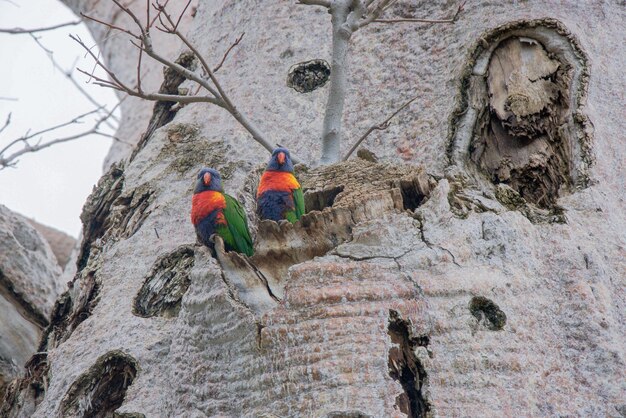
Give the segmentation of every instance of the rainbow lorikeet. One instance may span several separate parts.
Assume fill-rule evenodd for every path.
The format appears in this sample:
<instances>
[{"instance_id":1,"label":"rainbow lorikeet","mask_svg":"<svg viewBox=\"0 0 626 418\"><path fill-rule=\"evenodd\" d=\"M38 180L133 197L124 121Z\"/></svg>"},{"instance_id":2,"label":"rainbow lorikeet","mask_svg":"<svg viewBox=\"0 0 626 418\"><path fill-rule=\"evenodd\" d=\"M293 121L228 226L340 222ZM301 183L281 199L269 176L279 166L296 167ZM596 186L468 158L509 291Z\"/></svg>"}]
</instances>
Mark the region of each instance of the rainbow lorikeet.
<instances>
[{"instance_id":1,"label":"rainbow lorikeet","mask_svg":"<svg viewBox=\"0 0 626 418\"><path fill-rule=\"evenodd\" d=\"M223 239L226 251L234 251L253 256L253 246L248 227L245 211L236 199L223 192L221 177L215 169L203 168L197 176L197 181L192 200L191 220L195 228L199 240L204 244L212 248L210 237L215 233Z\"/></svg>"},{"instance_id":2,"label":"rainbow lorikeet","mask_svg":"<svg viewBox=\"0 0 626 418\"><path fill-rule=\"evenodd\" d=\"M286 148L279 147L274 150L271 157L268 165L260 180L257 193L257 212L261 219L267 219L278 221L285 219L293 223L300 219L305 212L304 196L300 185L293 174L294 170L289 152Z\"/></svg>"}]
</instances>

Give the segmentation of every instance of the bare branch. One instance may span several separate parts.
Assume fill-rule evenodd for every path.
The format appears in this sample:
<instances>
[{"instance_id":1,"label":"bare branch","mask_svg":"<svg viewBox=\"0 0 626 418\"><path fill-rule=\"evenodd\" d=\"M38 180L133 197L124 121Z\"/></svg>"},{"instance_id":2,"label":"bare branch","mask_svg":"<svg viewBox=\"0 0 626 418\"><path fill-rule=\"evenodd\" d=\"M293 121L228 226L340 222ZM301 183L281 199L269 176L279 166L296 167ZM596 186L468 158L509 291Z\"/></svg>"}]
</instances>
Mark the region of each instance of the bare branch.
<instances>
[{"instance_id":1,"label":"bare branch","mask_svg":"<svg viewBox=\"0 0 626 418\"><path fill-rule=\"evenodd\" d=\"M142 94L141 81L141 69L143 52L143 48L139 47L139 52L138 61L136 69L137 79L137 91Z\"/></svg>"},{"instance_id":2,"label":"bare branch","mask_svg":"<svg viewBox=\"0 0 626 418\"><path fill-rule=\"evenodd\" d=\"M372 23L394 24L397 23L432 23L436 24L441 23L455 23L458 19L461 13L464 9L465 1L458 6L458 7L455 13L452 17L444 19L432 19L410 18L386 19L373 19Z\"/></svg>"},{"instance_id":3,"label":"bare branch","mask_svg":"<svg viewBox=\"0 0 626 418\"><path fill-rule=\"evenodd\" d=\"M0 133L1 133L8 127L11 122L11 113L9 113L6 120L4 124L0 129Z\"/></svg>"},{"instance_id":4,"label":"bare branch","mask_svg":"<svg viewBox=\"0 0 626 418\"><path fill-rule=\"evenodd\" d=\"M70 125L80 123L81 119L85 117L95 113L101 109L95 109L83 114L79 115L68 121L61 124L50 127L43 130L32 133L29 131L22 136L14 140L2 149L0 151L0 155L4 154L9 148L16 144L20 142L27 141L32 138Z\"/></svg>"},{"instance_id":5,"label":"bare branch","mask_svg":"<svg viewBox=\"0 0 626 418\"><path fill-rule=\"evenodd\" d=\"M108 119L117 108L116 105L111 111L101 117L90 129L77 134L59 138L42 143L41 141L34 145L30 144L28 141L33 138L47 133L52 132L67 126L81 123L81 119L98 112L102 109L98 108L84 114L78 116L67 122L32 133L28 132L21 137L12 141L0 151L0 170L9 167L14 167L19 157L27 153L32 153L52 146L58 144L75 140L91 134L106 136L110 136L99 130L100 126ZM12 147L20 143L24 144L23 148L5 157L4 154Z\"/></svg>"},{"instance_id":6,"label":"bare branch","mask_svg":"<svg viewBox=\"0 0 626 418\"><path fill-rule=\"evenodd\" d=\"M138 91L130 88L125 85L105 80L95 76L90 76L97 80L95 84L103 87L115 89L124 92L130 96L138 97L146 100L155 101L169 101L183 104L194 103L210 103L221 107L225 107L222 102L210 96L197 96L177 95L157 93L147 93ZM90 74L85 71L78 69L80 72L89 76Z\"/></svg>"},{"instance_id":7,"label":"bare branch","mask_svg":"<svg viewBox=\"0 0 626 418\"><path fill-rule=\"evenodd\" d=\"M79 21L73 21L46 27L35 28L31 29L26 29L17 27L15 28L0 28L0 33L13 34L30 34L58 29L64 27L77 25L81 23L80 19Z\"/></svg>"},{"instance_id":8,"label":"bare branch","mask_svg":"<svg viewBox=\"0 0 626 418\"><path fill-rule=\"evenodd\" d=\"M145 30L146 32L149 31L150 27L150 0L146 0L146 25Z\"/></svg>"},{"instance_id":9,"label":"bare branch","mask_svg":"<svg viewBox=\"0 0 626 418\"><path fill-rule=\"evenodd\" d=\"M161 12L159 8L155 5L154 4L155 9L159 12L157 14L150 23L148 27L148 29L152 28L152 27L157 20L160 20L160 16ZM165 3L163 3L162 7L163 9L168 6L169 0L166 0Z\"/></svg>"},{"instance_id":10,"label":"bare branch","mask_svg":"<svg viewBox=\"0 0 626 418\"><path fill-rule=\"evenodd\" d=\"M36 36L31 34L32 38L35 42L46 54L52 63L54 68L61 72L87 100L95 106L101 108L101 112L107 113L106 107L97 102L81 85L74 77L72 70L65 70L55 59L52 51L48 50L40 41ZM105 123L111 128L115 130L116 125L107 120ZM110 119L114 122L119 123L118 119L115 115L111 115ZM75 69L75 62L71 67Z\"/></svg>"},{"instance_id":11,"label":"bare branch","mask_svg":"<svg viewBox=\"0 0 626 418\"><path fill-rule=\"evenodd\" d=\"M215 86L219 94L219 98L223 101L225 109L252 135L253 139L269 151L272 152L274 147L270 141L268 141L258 128L248 120L246 116L239 111L230 99L215 76L211 68L195 46L189 42L183 34L179 30L175 28L171 17L161 5L162 13L172 26L171 31L189 48L200 61L205 71ZM298 162L298 159L292 156L293 162ZM152 56L147 50L148 55Z\"/></svg>"},{"instance_id":12,"label":"bare branch","mask_svg":"<svg viewBox=\"0 0 626 418\"><path fill-rule=\"evenodd\" d=\"M136 39L140 39L140 36L135 34L129 30L123 28L106 22L98 19L94 17L89 16L81 12L81 16L86 19L90 20L103 25L111 29L117 30L128 34L134 38ZM142 31L143 33L143 29L142 27Z\"/></svg>"},{"instance_id":13,"label":"bare branch","mask_svg":"<svg viewBox=\"0 0 626 418\"><path fill-rule=\"evenodd\" d=\"M109 84L104 87L115 88L132 96L144 98L148 100L159 100L178 101L182 103L202 102L208 102L224 107L221 99L210 84L189 70L156 54L152 48L151 42L148 31L146 35L138 38L143 43L140 45L132 43L138 48L145 52L151 57L177 72L185 77L194 81L206 88L214 97L201 96L203 99L196 98L191 101L188 96L175 96L165 99L157 98L159 94L146 94L135 90L124 84L87 46L80 38L70 35L71 38L84 48L89 55L93 58L97 66L103 69L111 78L113 82L96 77L84 71L79 69L79 71L92 77L101 83ZM123 32L130 33L130 31L120 28ZM113 25L106 25L112 28ZM128 13L133 13L128 10Z\"/></svg>"},{"instance_id":14,"label":"bare branch","mask_svg":"<svg viewBox=\"0 0 626 418\"><path fill-rule=\"evenodd\" d=\"M140 29L143 36L147 35L147 31L145 30L137 16L127 7L125 6L117 0L110 0L112 1L131 18L139 28Z\"/></svg>"},{"instance_id":15,"label":"bare branch","mask_svg":"<svg viewBox=\"0 0 626 418\"><path fill-rule=\"evenodd\" d=\"M192 0L188 0L188 1L178 18L176 24L174 25L174 29L177 29L179 25L181 20L189 6Z\"/></svg>"},{"instance_id":16,"label":"bare branch","mask_svg":"<svg viewBox=\"0 0 626 418\"><path fill-rule=\"evenodd\" d=\"M140 50L137 72L137 88L133 88L122 82L78 37L70 36L81 45L94 60L97 66L103 69L111 79L109 81L79 69L79 71L92 77L97 85L118 90L133 96L154 101L166 101L184 104L201 102L214 104L227 110L252 136L254 140L271 152L274 148L271 142L267 140L260 130L241 113L230 99L218 80L215 76L214 71L197 49L180 31L178 26L191 1L187 3L180 16L175 20L166 10L167 0L162 4L158 2L152 6L158 11L151 21L150 16L147 12L147 22L144 28L135 14L117 0L111 0L131 18L142 33L138 36L130 30L86 16L85 17L108 27L128 34L138 41L130 42ZM140 69L142 53L161 63L167 67L175 71L183 77L196 83L207 90L211 94L206 96L192 95L183 95L143 92L141 86L141 73ZM200 62L204 71L208 76L210 81L177 63L169 60L162 56L154 49L150 33L151 28L158 19L161 26L155 29L177 36L191 51ZM232 49L241 41L241 36L226 52L216 70L221 67ZM291 158L296 162L297 158Z\"/></svg>"},{"instance_id":17,"label":"bare branch","mask_svg":"<svg viewBox=\"0 0 626 418\"><path fill-rule=\"evenodd\" d=\"M419 97L417 95L405 103L386 119L382 122L372 126L359 138L345 155L342 161L346 161L351 155L360 145L373 131L378 130L386 130L390 125L390 121L398 114L407 107L414 101Z\"/></svg>"},{"instance_id":18,"label":"bare branch","mask_svg":"<svg viewBox=\"0 0 626 418\"><path fill-rule=\"evenodd\" d=\"M331 4L330 0L298 0L297 4L302 5L315 5L330 8Z\"/></svg>"},{"instance_id":19,"label":"bare branch","mask_svg":"<svg viewBox=\"0 0 626 418\"><path fill-rule=\"evenodd\" d=\"M222 66L226 60L231 51L240 43L243 38L245 34L245 32L243 32L227 50L223 56L222 60L220 62L213 70L215 74Z\"/></svg>"},{"instance_id":20,"label":"bare branch","mask_svg":"<svg viewBox=\"0 0 626 418\"><path fill-rule=\"evenodd\" d=\"M358 28L361 28L369 24L376 19L378 19L390 4L393 0L382 0L374 7L368 10L368 14L363 17L365 18L358 23ZM371 6L373 2L370 2Z\"/></svg>"},{"instance_id":21,"label":"bare branch","mask_svg":"<svg viewBox=\"0 0 626 418\"><path fill-rule=\"evenodd\" d=\"M166 11L163 6L159 6L163 14L172 26L171 28L167 29L170 33L176 35L192 52L200 61L203 68L217 89L218 93L215 93L211 88L210 92L223 100L227 107L227 109L230 107L235 108L232 104L218 81L214 75L212 70L204 58L199 52L195 46L189 42L185 36L174 26L174 23L171 17ZM164 63L161 59L154 54L151 43L146 42L146 52L152 57Z\"/></svg>"},{"instance_id":22,"label":"bare branch","mask_svg":"<svg viewBox=\"0 0 626 418\"><path fill-rule=\"evenodd\" d=\"M121 82L113 72L107 68L93 52L84 43L79 37L70 34L70 38L74 40L81 45L94 60L97 66L101 68L110 76L114 83L110 83L118 85L120 89L127 90L132 90ZM79 69L79 71L89 76L102 82L107 80L100 79L91 74Z\"/></svg>"}]
</instances>

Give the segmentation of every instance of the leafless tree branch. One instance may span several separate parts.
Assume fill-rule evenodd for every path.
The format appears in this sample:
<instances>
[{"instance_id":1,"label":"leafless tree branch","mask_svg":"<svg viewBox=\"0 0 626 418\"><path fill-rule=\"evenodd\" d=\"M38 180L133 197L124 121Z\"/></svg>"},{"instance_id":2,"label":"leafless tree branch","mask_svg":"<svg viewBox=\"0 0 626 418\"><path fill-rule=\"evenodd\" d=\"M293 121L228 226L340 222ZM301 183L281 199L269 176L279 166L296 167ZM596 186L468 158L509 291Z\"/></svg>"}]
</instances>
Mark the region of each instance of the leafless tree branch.
<instances>
[{"instance_id":1,"label":"leafless tree branch","mask_svg":"<svg viewBox=\"0 0 626 418\"><path fill-rule=\"evenodd\" d=\"M306 5L315 5L330 8L331 3L330 0L298 0L297 4Z\"/></svg>"},{"instance_id":2,"label":"leafless tree branch","mask_svg":"<svg viewBox=\"0 0 626 418\"><path fill-rule=\"evenodd\" d=\"M245 32L243 32L235 41L226 51L222 59L218 65L212 70L215 74L222 66L226 60L231 51L240 43L243 38L245 34Z\"/></svg>"},{"instance_id":3,"label":"leafless tree branch","mask_svg":"<svg viewBox=\"0 0 626 418\"><path fill-rule=\"evenodd\" d=\"M101 20L91 16L89 16L81 12L81 16L86 19L91 20L95 22L105 26L113 30L118 30L118 31L126 33L132 37L136 39L140 39L140 36L134 33L129 30L123 28L112 24Z\"/></svg>"},{"instance_id":4,"label":"leafless tree branch","mask_svg":"<svg viewBox=\"0 0 626 418\"><path fill-rule=\"evenodd\" d=\"M460 5L452 18L443 20L411 19L380 19L384 12L390 9L399 0L297 0L297 4L320 6L327 7L331 15L332 31L332 71L330 77L330 85L324 119L322 134L322 142L323 148L321 162L325 164L337 162L340 158L341 133L343 112L348 80L348 63L349 43L352 35L360 29L374 22L379 23L395 23L401 21L407 21L437 23L452 23L456 21L463 9L464 3ZM351 154L368 135L375 130L386 129L387 123L383 123L374 126L363 135L346 155L344 159L348 158Z\"/></svg>"},{"instance_id":5,"label":"leafless tree branch","mask_svg":"<svg viewBox=\"0 0 626 418\"><path fill-rule=\"evenodd\" d=\"M192 0L188 0L188 1L184 8L180 14L175 25L174 26L175 29L177 29L179 25L181 20L189 6Z\"/></svg>"},{"instance_id":6,"label":"leafless tree branch","mask_svg":"<svg viewBox=\"0 0 626 418\"><path fill-rule=\"evenodd\" d=\"M452 17L444 19L434 19L412 18L384 19L376 19L371 22L373 23L393 24L398 23L432 23L436 24L441 23L455 23L464 9L465 1L458 6L458 7L455 13Z\"/></svg>"},{"instance_id":7,"label":"leafless tree branch","mask_svg":"<svg viewBox=\"0 0 626 418\"><path fill-rule=\"evenodd\" d=\"M27 132L22 136L11 141L10 143L0 150L0 170L9 167L14 167L17 163L19 157L27 153L32 153L50 147L54 145L79 139L91 134L112 137L107 133L100 131L100 127L112 114L117 109L116 105L111 111L99 118L91 128L80 133L58 138L44 142L42 138L34 145L29 142L30 140L48 133L53 132L70 125L80 124L85 117L99 112L102 108L97 108L81 115L77 116L71 120L39 131L33 133ZM5 156L10 149L22 142L23 148Z\"/></svg>"},{"instance_id":8,"label":"leafless tree branch","mask_svg":"<svg viewBox=\"0 0 626 418\"><path fill-rule=\"evenodd\" d=\"M271 142L267 140L264 134L238 110L215 75L215 71L221 67L232 49L241 41L241 37L227 50L218 66L214 71L198 50L182 33L179 29L180 22L191 1L189 0L178 18L173 18L166 8L168 1L161 3L157 2L152 5L158 13L150 20L150 12L146 10L147 24L143 26L133 11L116 0L112 0L118 7L132 19L139 30L138 34L127 28L123 28L86 15L84 17L112 29L126 33L134 39L130 42L140 50L139 55L137 73L137 87L132 87L122 82L116 74L112 71L77 37L71 36L94 60L97 66L103 69L111 79L106 80L83 71L78 70L92 77L97 85L118 90L132 96L154 101L170 101L184 104L201 102L214 104L225 109L252 135L253 139L271 152L274 147ZM205 89L210 94L206 95L179 95L143 92L141 85L141 58L143 53ZM150 32L153 26L159 30L178 37L194 55L199 60L208 80L180 65L165 58L154 49ZM158 21L160 26L154 25Z\"/></svg>"},{"instance_id":9,"label":"leafless tree branch","mask_svg":"<svg viewBox=\"0 0 626 418\"><path fill-rule=\"evenodd\" d=\"M75 21L44 27L28 29L16 27L17 28L0 28L0 33L11 34L30 34L58 29L64 27L77 25L81 23L80 19L79 21Z\"/></svg>"},{"instance_id":10,"label":"leafless tree branch","mask_svg":"<svg viewBox=\"0 0 626 418\"><path fill-rule=\"evenodd\" d=\"M419 97L417 95L405 103L386 119L383 121L370 127L353 145L343 158L343 161L346 161L351 155L360 145L373 131L378 130L386 130L390 125L391 120L398 114L407 107L414 101Z\"/></svg>"},{"instance_id":11,"label":"leafless tree branch","mask_svg":"<svg viewBox=\"0 0 626 418\"><path fill-rule=\"evenodd\" d=\"M6 120L4 124L0 129L0 133L1 133L10 125L11 121L11 113L9 113Z\"/></svg>"},{"instance_id":12,"label":"leafless tree branch","mask_svg":"<svg viewBox=\"0 0 626 418\"><path fill-rule=\"evenodd\" d=\"M98 108L103 115L108 113L106 107L97 102L82 86L75 78L72 71L75 67L75 63L70 70L65 70L56 60L52 51L47 48L42 44L37 36L30 34L35 43L46 53L54 68L62 73L84 97L91 103ZM104 123L112 129L116 129L116 123L119 123L118 119L115 115L111 115L109 119ZM111 123L112 120L115 123Z\"/></svg>"}]
</instances>

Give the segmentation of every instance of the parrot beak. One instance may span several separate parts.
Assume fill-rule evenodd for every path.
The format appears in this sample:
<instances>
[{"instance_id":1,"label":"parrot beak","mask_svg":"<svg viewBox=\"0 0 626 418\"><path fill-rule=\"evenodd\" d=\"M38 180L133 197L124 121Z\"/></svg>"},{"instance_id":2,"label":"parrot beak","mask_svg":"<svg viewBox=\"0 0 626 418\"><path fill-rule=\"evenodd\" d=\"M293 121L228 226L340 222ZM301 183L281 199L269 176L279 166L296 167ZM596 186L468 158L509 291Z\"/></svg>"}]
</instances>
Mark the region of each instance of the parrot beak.
<instances>
[{"instance_id":1,"label":"parrot beak","mask_svg":"<svg viewBox=\"0 0 626 418\"><path fill-rule=\"evenodd\" d=\"M205 186L208 186L210 184L211 180L211 174L209 173L205 173L203 177L203 182Z\"/></svg>"},{"instance_id":2,"label":"parrot beak","mask_svg":"<svg viewBox=\"0 0 626 418\"><path fill-rule=\"evenodd\" d=\"M277 156L277 159L280 165L283 165L285 162L286 156L284 152L279 152Z\"/></svg>"}]
</instances>

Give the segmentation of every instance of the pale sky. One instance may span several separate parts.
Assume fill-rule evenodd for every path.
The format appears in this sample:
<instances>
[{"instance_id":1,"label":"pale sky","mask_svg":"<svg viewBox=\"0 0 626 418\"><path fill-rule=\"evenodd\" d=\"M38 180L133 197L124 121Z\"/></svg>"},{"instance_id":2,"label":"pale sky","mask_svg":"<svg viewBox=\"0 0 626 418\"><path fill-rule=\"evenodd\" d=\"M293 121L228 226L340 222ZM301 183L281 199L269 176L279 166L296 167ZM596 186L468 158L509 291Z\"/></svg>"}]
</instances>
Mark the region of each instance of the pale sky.
<instances>
[{"instance_id":1,"label":"pale sky","mask_svg":"<svg viewBox=\"0 0 626 418\"><path fill-rule=\"evenodd\" d=\"M84 202L102 173L102 164L112 140L101 136L89 136L78 140L53 146L35 153L24 154L15 168L0 169L0 203L17 212L76 237L81 229L79 216ZM54 68L45 51L41 49L29 35L12 35L0 33L0 97L19 99L14 101L0 99L0 126L4 125L7 115L11 113L11 125L0 134L0 149L29 130L35 132L70 120L95 108L67 79L63 73ZM29 28L42 27L77 20L76 16L57 0L0 0L0 28ZM95 44L83 24L37 34L41 43L54 54L55 59L64 69L70 69L75 62L77 67L90 71L93 66L77 44L69 38L69 34L77 34L90 46ZM111 90L85 83L88 77L76 72L76 77L96 101L111 108L118 101ZM95 117L51 135L43 136L44 141L88 130L93 126Z\"/></svg>"}]
</instances>

